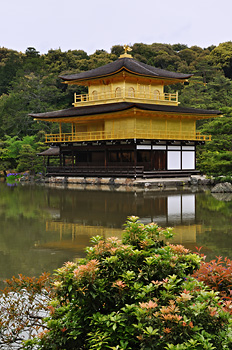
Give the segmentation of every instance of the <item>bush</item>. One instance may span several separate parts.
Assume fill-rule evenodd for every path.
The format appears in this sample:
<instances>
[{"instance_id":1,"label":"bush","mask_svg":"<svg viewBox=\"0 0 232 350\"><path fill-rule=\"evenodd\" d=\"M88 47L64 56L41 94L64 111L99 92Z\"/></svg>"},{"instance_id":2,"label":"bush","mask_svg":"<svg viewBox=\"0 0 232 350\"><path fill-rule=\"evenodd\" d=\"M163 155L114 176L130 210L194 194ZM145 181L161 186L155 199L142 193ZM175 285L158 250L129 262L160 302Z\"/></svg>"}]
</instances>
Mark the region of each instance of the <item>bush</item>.
<instances>
[{"instance_id":1,"label":"bush","mask_svg":"<svg viewBox=\"0 0 232 350\"><path fill-rule=\"evenodd\" d=\"M215 183L223 183L227 182L232 183L232 176L228 176L230 175L227 176L215 177L214 180Z\"/></svg>"},{"instance_id":2,"label":"bush","mask_svg":"<svg viewBox=\"0 0 232 350\"><path fill-rule=\"evenodd\" d=\"M7 183L13 183L22 177L24 175L17 173L8 173L6 179Z\"/></svg>"},{"instance_id":3,"label":"bush","mask_svg":"<svg viewBox=\"0 0 232 350\"><path fill-rule=\"evenodd\" d=\"M160 229L157 224L144 225L139 222L137 217L130 217L126 224L122 242L116 238L110 238L105 241L98 236L93 239L94 246L87 248L87 257L77 262L68 262L55 272L54 292L55 296L50 304L50 314L46 320L47 330L40 334L37 339L26 342L25 349L37 348L42 349L93 349L97 350L112 349L144 349L174 350L197 349L228 349L232 347L230 316L221 303L217 292L206 288L203 283L190 276L200 266L201 258L198 254L191 253L182 246L167 245L164 241L172 236L171 229Z\"/></svg>"},{"instance_id":4,"label":"bush","mask_svg":"<svg viewBox=\"0 0 232 350\"><path fill-rule=\"evenodd\" d=\"M228 300L228 303L226 303L229 312L232 313L232 261L227 258L222 259L222 257L217 257L217 258L208 262L202 262L200 268L194 272L193 277L203 282L207 285L213 290L219 293L222 300Z\"/></svg>"}]
</instances>

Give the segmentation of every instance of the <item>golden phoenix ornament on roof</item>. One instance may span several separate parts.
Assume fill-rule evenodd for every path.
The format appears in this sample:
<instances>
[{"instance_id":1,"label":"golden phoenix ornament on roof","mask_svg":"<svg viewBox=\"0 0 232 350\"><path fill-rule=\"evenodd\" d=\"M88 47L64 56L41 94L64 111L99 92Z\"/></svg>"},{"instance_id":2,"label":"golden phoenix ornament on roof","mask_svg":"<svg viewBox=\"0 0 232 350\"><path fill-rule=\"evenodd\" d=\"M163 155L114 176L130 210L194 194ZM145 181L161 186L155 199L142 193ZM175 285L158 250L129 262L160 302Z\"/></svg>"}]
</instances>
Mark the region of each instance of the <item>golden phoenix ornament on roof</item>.
<instances>
[{"instance_id":1,"label":"golden phoenix ornament on roof","mask_svg":"<svg viewBox=\"0 0 232 350\"><path fill-rule=\"evenodd\" d=\"M125 51L125 54L127 54L127 51L132 51L132 50L129 45L126 45L126 43L123 47Z\"/></svg>"}]
</instances>

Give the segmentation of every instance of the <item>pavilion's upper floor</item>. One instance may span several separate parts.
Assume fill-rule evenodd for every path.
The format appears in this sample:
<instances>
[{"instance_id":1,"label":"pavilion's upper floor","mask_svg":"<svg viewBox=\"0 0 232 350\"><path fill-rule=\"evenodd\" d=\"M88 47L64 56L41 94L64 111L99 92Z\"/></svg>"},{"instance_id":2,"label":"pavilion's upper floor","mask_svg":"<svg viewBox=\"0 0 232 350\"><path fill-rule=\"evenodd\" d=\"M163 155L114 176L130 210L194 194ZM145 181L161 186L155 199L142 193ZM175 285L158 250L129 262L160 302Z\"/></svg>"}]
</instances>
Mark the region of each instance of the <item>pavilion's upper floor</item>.
<instances>
[{"instance_id":1,"label":"pavilion's upper floor","mask_svg":"<svg viewBox=\"0 0 232 350\"><path fill-rule=\"evenodd\" d=\"M59 77L66 83L70 85L77 85L86 86L89 91L85 94L74 94L74 107L110 103L125 102L168 105L178 106L178 92L170 93L165 92L165 86L178 83L186 83L191 76L191 74L176 73L161 69L136 61L129 55L123 55L119 59L104 66L85 72L69 75L64 75Z\"/></svg>"}]
</instances>

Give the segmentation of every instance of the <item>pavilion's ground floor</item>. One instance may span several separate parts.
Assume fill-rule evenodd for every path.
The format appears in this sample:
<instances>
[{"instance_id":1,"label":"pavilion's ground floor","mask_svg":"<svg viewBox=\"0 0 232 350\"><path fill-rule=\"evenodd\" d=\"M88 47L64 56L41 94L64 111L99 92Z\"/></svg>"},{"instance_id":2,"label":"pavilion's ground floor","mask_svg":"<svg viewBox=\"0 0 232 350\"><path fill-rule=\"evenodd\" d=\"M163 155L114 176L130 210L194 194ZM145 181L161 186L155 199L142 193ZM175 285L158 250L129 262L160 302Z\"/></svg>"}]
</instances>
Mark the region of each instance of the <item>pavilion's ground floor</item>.
<instances>
[{"instance_id":1,"label":"pavilion's ground floor","mask_svg":"<svg viewBox=\"0 0 232 350\"><path fill-rule=\"evenodd\" d=\"M94 142L63 144L55 145L56 149L60 148L56 156L59 160L55 166L51 159L53 155L51 150L47 158L47 176L104 176L117 177L124 176L133 177L170 176L188 175L196 173L196 141L187 141L131 140L124 140L122 141Z\"/></svg>"}]
</instances>

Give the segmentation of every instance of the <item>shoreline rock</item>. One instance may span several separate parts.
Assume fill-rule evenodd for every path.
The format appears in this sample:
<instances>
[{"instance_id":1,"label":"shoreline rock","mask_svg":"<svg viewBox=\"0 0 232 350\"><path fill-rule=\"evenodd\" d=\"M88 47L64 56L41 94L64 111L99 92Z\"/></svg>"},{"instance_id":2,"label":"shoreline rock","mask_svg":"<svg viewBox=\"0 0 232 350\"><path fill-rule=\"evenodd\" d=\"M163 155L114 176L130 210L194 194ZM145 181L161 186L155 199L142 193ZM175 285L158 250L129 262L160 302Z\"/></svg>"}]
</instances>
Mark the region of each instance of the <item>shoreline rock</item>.
<instances>
[{"instance_id":1,"label":"shoreline rock","mask_svg":"<svg viewBox=\"0 0 232 350\"><path fill-rule=\"evenodd\" d=\"M232 184L228 182L224 182L226 183L219 183L214 186L211 190L212 193L232 193Z\"/></svg>"}]
</instances>

